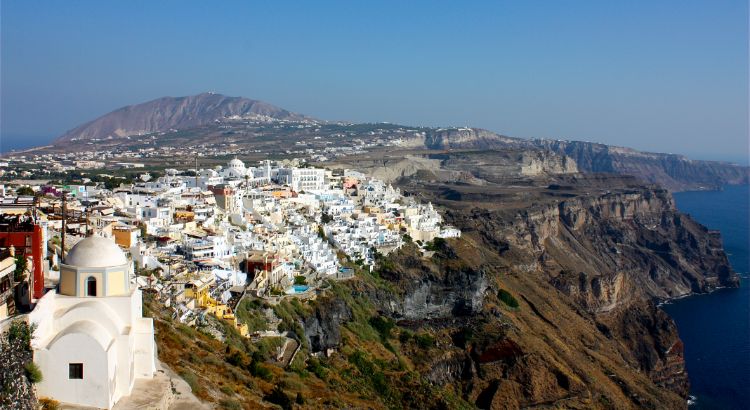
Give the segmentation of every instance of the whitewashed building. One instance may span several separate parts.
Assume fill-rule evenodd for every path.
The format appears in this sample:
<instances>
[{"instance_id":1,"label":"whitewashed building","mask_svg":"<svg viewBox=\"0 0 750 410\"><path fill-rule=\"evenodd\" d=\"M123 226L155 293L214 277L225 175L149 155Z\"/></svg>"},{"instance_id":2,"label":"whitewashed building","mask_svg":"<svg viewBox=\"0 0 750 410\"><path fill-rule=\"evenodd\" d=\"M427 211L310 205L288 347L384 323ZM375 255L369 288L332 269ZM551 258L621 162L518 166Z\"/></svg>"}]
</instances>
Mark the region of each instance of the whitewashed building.
<instances>
[{"instance_id":1,"label":"whitewashed building","mask_svg":"<svg viewBox=\"0 0 750 410\"><path fill-rule=\"evenodd\" d=\"M116 244L108 239L94 236L82 240L71 249L61 266L58 289L47 292L39 301L29 316L30 322L37 325L32 343L35 363L39 366L44 377L37 387L38 396L51 398L67 404L110 409L122 398L131 394L136 378L152 378L156 369L156 349L152 319L142 317L142 304L141 293L134 281L132 264Z\"/></svg>"},{"instance_id":2,"label":"whitewashed building","mask_svg":"<svg viewBox=\"0 0 750 410\"><path fill-rule=\"evenodd\" d=\"M285 184L291 187L295 192L306 191L316 191L326 189L325 169L315 168L278 168L277 181L280 184Z\"/></svg>"}]
</instances>

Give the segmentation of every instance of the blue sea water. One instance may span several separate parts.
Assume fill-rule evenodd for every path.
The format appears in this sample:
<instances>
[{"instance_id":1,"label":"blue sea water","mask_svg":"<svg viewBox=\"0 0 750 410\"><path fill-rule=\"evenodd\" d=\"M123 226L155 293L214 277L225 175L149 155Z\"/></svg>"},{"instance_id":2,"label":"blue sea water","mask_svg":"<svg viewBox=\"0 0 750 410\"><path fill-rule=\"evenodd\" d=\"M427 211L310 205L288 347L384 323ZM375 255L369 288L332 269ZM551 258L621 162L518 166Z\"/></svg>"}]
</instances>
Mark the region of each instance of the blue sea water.
<instances>
[{"instance_id":1,"label":"blue sea water","mask_svg":"<svg viewBox=\"0 0 750 410\"><path fill-rule=\"evenodd\" d=\"M750 270L749 202L750 192L748 185L740 186L728 186L721 191L686 192L674 194L677 208L711 229L717 229L722 233L723 242L733 268L741 275L741 287L737 289L722 289L708 295L693 296L675 301L662 307L676 320L680 335L685 345L685 360L691 384L691 394L697 398L690 409L750 409L750 280L747 275Z\"/></svg>"}]
</instances>

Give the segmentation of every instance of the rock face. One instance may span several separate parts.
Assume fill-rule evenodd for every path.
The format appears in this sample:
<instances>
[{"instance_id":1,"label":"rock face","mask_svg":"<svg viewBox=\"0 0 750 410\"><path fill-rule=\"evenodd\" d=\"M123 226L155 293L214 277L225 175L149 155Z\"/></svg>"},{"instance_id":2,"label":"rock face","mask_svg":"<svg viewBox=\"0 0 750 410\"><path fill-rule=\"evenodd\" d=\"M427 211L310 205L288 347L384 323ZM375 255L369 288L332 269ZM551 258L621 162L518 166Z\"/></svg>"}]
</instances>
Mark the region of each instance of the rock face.
<instances>
[{"instance_id":1,"label":"rock face","mask_svg":"<svg viewBox=\"0 0 750 410\"><path fill-rule=\"evenodd\" d=\"M551 273L558 288L577 298L579 303L588 309L598 311L610 310L618 304L620 295L650 299L663 299L711 291L720 286L739 286L738 278L731 270L719 236L676 210L671 195L666 190L658 188L611 192L595 197L577 197L527 210L505 227L508 233L505 238L512 246L528 248L544 268ZM622 287L632 285L629 290Z\"/></svg>"},{"instance_id":2,"label":"rock face","mask_svg":"<svg viewBox=\"0 0 750 410\"><path fill-rule=\"evenodd\" d=\"M487 233L504 242L515 263L524 270L543 273L548 283L568 297L578 307L593 315L598 330L611 339L622 343L621 353L632 366L646 372L654 383L686 397L689 385L682 355L682 345L673 321L653 304L655 300L711 291L721 286L739 286L738 277L731 269L719 237L687 216L676 211L671 195L665 190L657 188L642 188L637 190L625 190L587 197L583 196L519 211L515 216L478 210L469 215L458 213L452 222L465 229Z\"/></svg>"},{"instance_id":3,"label":"rock face","mask_svg":"<svg viewBox=\"0 0 750 410\"><path fill-rule=\"evenodd\" d=\"M679 155L641 152L631 149L587 142L571 141L535 140L534 144L571 157L576 161L581 171L588 172L612 172L635 176L649 183L655 183L671 190L715 189L727 184L746 184L750 182L750 168L722 162L691 160Z\"/></svg>"},{"instance_id":4,"label":"rock face","mask_svg":"<svg viewBox=\"0 0 750 410\"><path fill-rule=\"evenodd\" d=\"M425 134L424 141L424 147L431 149L481 149L479 150L498 148L508 149L513 147L518 148L525 146L525 140L503 136L486 130L474 128L452 128L448 129L441 129L431 130Z\"/></svg>"},{"instance_id":5,"label":"rock face","mask_svg":"<svg viewBox=\"0 0 750 410\"><path fill-rule=\"evenodd\" d=\"M312 351L317 352L324 352L328 349L337 347L340 342L340 326L347 321L352 320L352 312L349 306L341 299L333 297L327 297L316 304L313 312L310 316L306 317L302 324L305 330L305 336Z\"/></svg>"},{"instance_id":6,"label":"rock face","mask_svg":"<svg viewBox=\"0 0 750 410\"><path fill-rule=\"evenodd\" d=\"M439 349L413 356L414 368L434 385L451 386L466 400L482 408L685 408L689 385L682 354L683 348L673 321L654 303L660 299L710 291L720 286L737 286L738 278L729 265L718 236L676 210L671 195L665 189L621 187L548 200L520 207L488 208L444 201L447 222L459 227L464 233L460 240L450 240L431 257L423 257L410 246L392 255L378 267L378 276L388 284L390 291L358 283L351 290L403 326L430 332L439 339ZM316 313L304 322L306 332L317 334L327 314ZM345 309L336 306L332 315L339 326L346 322ZM511 307L499 297L502 290L516 299L518 307ZM328 337L326 347L336 347L335 338ZM326 334L337 335L336 329L328 328ZM313 349L321 346L311 339Z\"/></svg>"},{"instance_id":7,"label":"rock face","mask_svg":"<svg viewBox=\"0 0 750 410\"><path fill-rule=\"evenodd\" d=\"M264 102L240 97L230 97L213 93L204 93L198 95L183 97L164 97L140 104L123 107L82 125L67 132L54 142L58 143L79 139L107 138L167 131L171 129L188 129L211 123L224 118L236 116L260 119L268 119L300 121L311 119L302 115L290 112Z\"/></svg>"},{"instance_id":8,"label":"rock face","mask_svg":"<svg viewBox=\"0 0 750 410\"><path fill-rule=\"evenodd\" d=\"M403 179L418 179L449 182L459 182L477 185L488 183L501 183L510 179L545 177L552 175L574 174L579 171L573 158L551 151L535 148L513 150L497 150L445 152L418 155L412 154L401 157L385 158L374 160L359 160L354 163L338 163L331 165L347 168L355 168L387 183L393 183Z\"/></svg>"},{"instance_id":9,"label":"rock face","mask_svg":"<svg viewBox=\"0 0 750 410\"><path fill-rule=\"evenodd\" d=\"M552 155L548 152L540 151L527 153L523 156L523 164L521 170L521 175L530 176L537 176L547 174L570 174L577 173L578 169L574 160L567 156L563 155Z\"/></svg>"},{"instance_id":10,"label":"rock face","mask_svg":"<svg viewBox=\"0 0 750 410\"><path fill-rule=\"evenodd\" d=\"M632 149L582 141L564 141L544 139L528 140L504 136L485 130L469 128L454 128L433 130L425 134L424 138L416 138L408 143L413 145L422 140L426 148L436 150L493 150L543 149L571 158L581 172L600 172L632 175L648 183L656 183L670 190L715 189L727 184L746 184L750 182L750 167L720 162L691 160L679 155L643 152ZM565 172L572 172L571 168Z\"/></svg>"}]
</instances>

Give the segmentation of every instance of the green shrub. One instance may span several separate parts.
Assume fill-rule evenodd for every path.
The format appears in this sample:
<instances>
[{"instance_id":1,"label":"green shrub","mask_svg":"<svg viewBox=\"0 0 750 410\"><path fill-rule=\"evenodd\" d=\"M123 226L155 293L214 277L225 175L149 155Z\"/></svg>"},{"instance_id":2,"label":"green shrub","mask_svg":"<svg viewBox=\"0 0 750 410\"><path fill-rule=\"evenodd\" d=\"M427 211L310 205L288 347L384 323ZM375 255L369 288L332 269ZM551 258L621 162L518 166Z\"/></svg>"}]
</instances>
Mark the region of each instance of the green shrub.
<instances>
[{"instance_id":1,"label":"green shrub","mask_svg":"<svg viewBox=\"0 0 750 410\"><path fill-rule=\"evenodd\" d=\"M306 285L307 283L305 276L299 275L294 277L294 284L297 285Z\"/></svg>"},{"instance_id":2,"label":"green shrub","mask_svg":"<svg viewBox=\"0 0 750 410\"><path fill-rule=\"evenodd\" d=\"M298 392L296 396L295 403L300 405L304 405L305 404L305 400L301 392Z\"/></svg>"},{"instance_id":3,"label":"green shrub","mask_svg":"<svg viewBox=\"0 0 750 410\"><path fill-rule=\"evenodd\" d=\"M501 288L498 292L498 297L503 303L512 308L518 308L519 304L517 300L507 291Z\"/></svg>"},{"instance_id":4,"label":"green shrub","mask_svg":"<svg viewBox=\"0 0 750 410\"><path fill-rule=\"evenodd\" d=\"M384 362L377 359L373 361L369 360L362 351L356 351L348 357L349 362L352 363L363 377L369 380L369 384L378 395L387 399L398 399L393 397L393 392L391 389L388 379L381 369L385 364Z\"/></svg>"},{"instance_id":5,"label":"green shrub","mask_svg":"<svg viewBox=\"0 0 750 410\"><path fill-rule=\"evenodd\" d=\"M231 410L239 410L243 409L241 403L235 400L225 399L226 400L221 400L220 403L221 408Z\"/></svg>"},{"instance_id":6,"label":"green shrub","mask_svg":"<svg viewBox=\"0 0 750 410\"><path fill-rule=\"evenodd\" d=\"M193 373L186 370L182 372L181 371L180 375L190 387L192 392L197 395L201 391L202 387L199 383L197 376Z\"/></svg>"},{"instance_id":7,"label":"green shrub","mask_svg":"<svg viewBox=\"0 0 750 410\"><path fill-rule=\"evenodd\" d=\"M446 243L445 239L437 237L437 238L432 239L434 240L425 244L425 249L429 251L439 251L446 247Z\"/></svg>"},{"instance_id":8,"label":"green shrub","mask_svg":"<svg viewBox=\"0 0 750 410\"><path fill-rule=\"evenodd\" d=\"M17 340L20 340L20 344L25 347L26 351L31 351L30 343L33 333L35 329L35 325L30 326L25 322L21 320L16 320L11 323L7 333L7 338L8 342L12 344Z\"/></svg>"},{"instance_id":9,"label":"green shrub","mask_svg":"<svg viewBox=\"0 0 750 410\"><path fill-rule=\"evenodd\" d=\"M247 362L247 356L241 352L232 348L230 352L227 356L225 360L230 364L237 367L245 366Z\"/></svg>"},{"instance_id":10,"label":"green shrub","mask_svg":"<svg viewBox=\"0 0 750 410\"><path fill-rule=\"evenodd\" d=\"M394 326L394 322L390 319L386 317L382 316L375 316L369 319L370 324L380 335L382 340L384 341L391 337L391 331Z\"/></svg>"},{"instance_id":11,"label":"green shrub","mask_svg":"<svg viewBox=\"0 0 750 410\"><path fill-rule=\"evenodd\" d=\"M317 376L320 380L326 380L327 370L321 363L317 358L311 357L308 360L306 369Z\"/></svg>"},{"instance_id":12,"label":"green shrub","mask_svg":"<svg viewBox=\"0 0 750 410\"><path fill-rule=\"evenodd\" d=\"M434 337L429 334L425 333L415 334L414 339L415 341L418 346L424 349L434 346L435 342L435 341Z\"/></svg>"},{"instance_id":13,"label":"green shrub","mask_svg":"<svg viewBox=\"0 0 750 410\"><path fill-rule=\"evenodd\" d=\"M27 377L31 383L35 384L41 382L43 379L42 373L39 367L32 361L25 364L25 372Z\"/></svg>"},{"instance_id":14,"label":"green shrub","mask_svg":"<svg viewBox=\"0 0 750 410\"><path fill-rule=\"evenodd\" d=\"M16 267L14 273L14 280L17 282L22 282L27 268L27 258L23 255L17 255L15 258Z\"/></svg>"},{"instance_id":15,"label":"green shrub","mask_svg":"<svg viewBox=\"0 0 750 410\"><path fill-rule=\"evenodd\" d=\"M276 404L280 406L285 410L292 409L292 401L290 398L283 390L280 386L276 385L270 394L269 394L263 398L267 401Z\"/></svg>"},{"instance_id":16,"label":"green shrub","mask_svg":"<svg viewBox=\"0 0 750 410\"><path fill-rule=\"evenodd\" d=\"M270 381L274 378L272 372L261 363L257 361L253 360L249 366L250 373L255 377L261 378L266 381Z\"/></svg>"}]
</instances>

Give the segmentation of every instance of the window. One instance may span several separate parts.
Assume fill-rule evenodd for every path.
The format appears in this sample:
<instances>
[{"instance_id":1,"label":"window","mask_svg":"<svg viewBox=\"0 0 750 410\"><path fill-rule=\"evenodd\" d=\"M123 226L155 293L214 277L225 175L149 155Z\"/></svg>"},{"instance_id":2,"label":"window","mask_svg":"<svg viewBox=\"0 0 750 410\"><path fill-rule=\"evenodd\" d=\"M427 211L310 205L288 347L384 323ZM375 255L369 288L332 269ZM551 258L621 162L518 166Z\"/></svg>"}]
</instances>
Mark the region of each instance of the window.
<instances>
[{"instance_id":1,"label":"window","mask_svg":"<svg viewBox=\"0 0 750 410\"><path fill-rule=\"evenodd\" d=\"M81 363L69 363L69 379L83 379L83 364Z\"/></svg>"},{"instance_id":2,"label":"window","mask_svg":"<svg viewBox=\"0 0 750 410\"><path fill-rule=\"evenodd\" d=\"M97 283L96 278L92 277L88 277L86 281L86 295L89 296L97 296Z\"/></svg>"}]
</instances>

